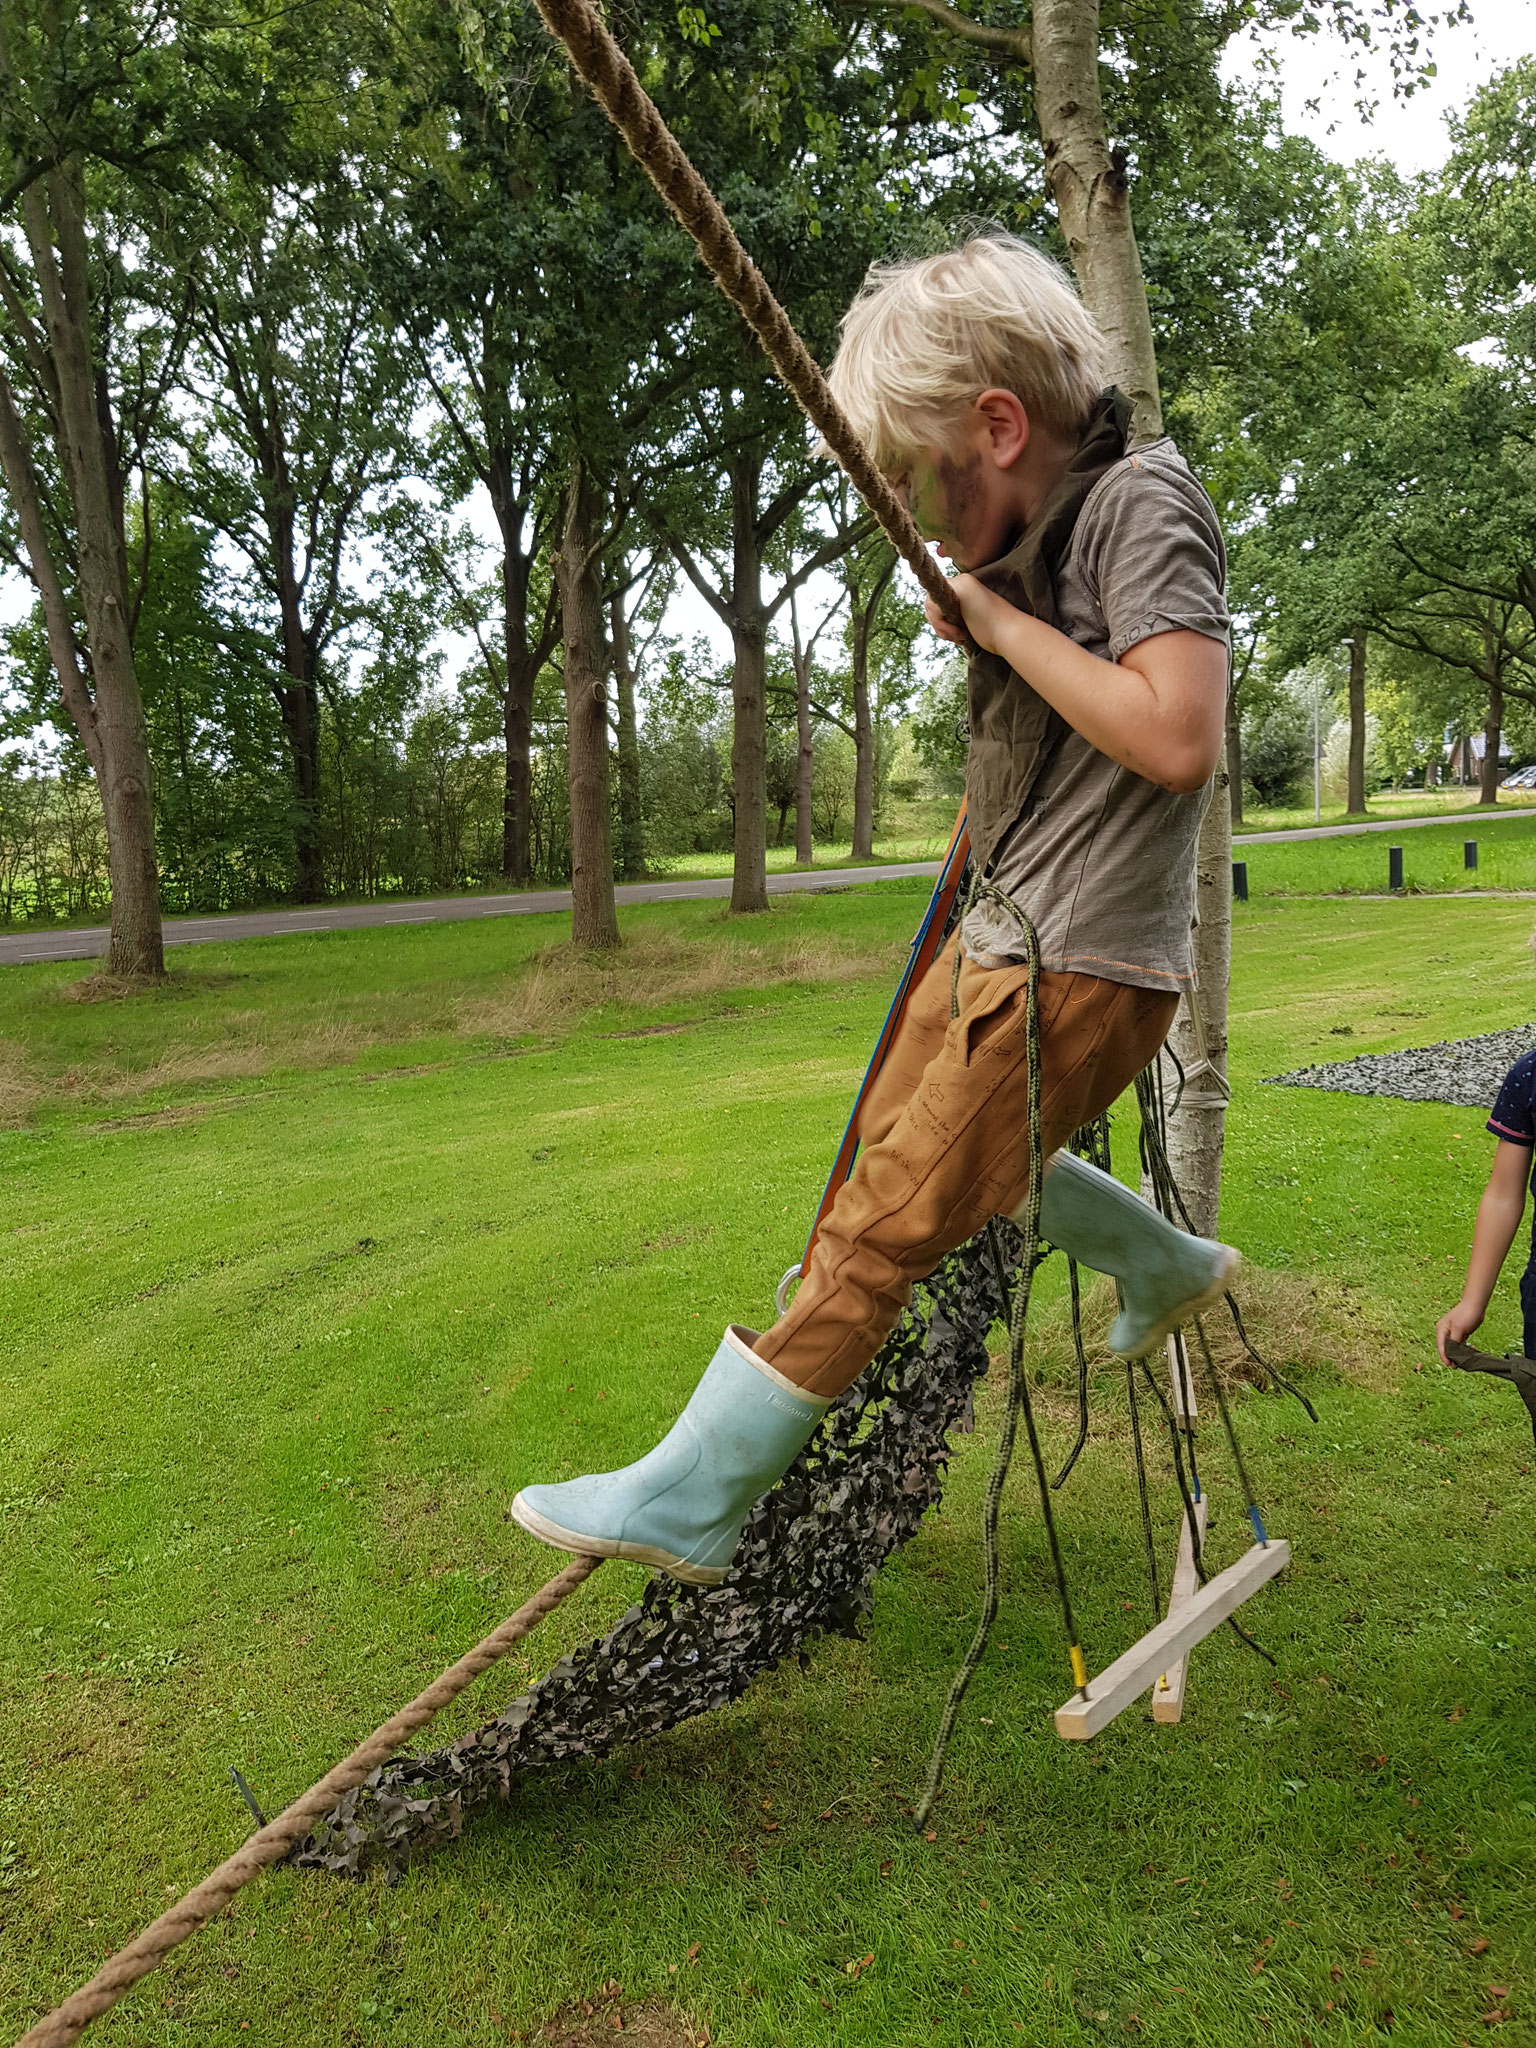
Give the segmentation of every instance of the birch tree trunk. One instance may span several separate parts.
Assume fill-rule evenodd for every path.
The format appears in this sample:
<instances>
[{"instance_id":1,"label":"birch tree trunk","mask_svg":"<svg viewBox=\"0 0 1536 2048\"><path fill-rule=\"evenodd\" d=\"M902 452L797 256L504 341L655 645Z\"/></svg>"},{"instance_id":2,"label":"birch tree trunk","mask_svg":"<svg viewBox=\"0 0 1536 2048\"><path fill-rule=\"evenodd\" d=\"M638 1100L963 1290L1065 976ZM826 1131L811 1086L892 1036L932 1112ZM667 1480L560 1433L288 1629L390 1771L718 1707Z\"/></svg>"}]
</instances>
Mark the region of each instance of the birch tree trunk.
<instances>
[{"instance_id":1,"label":"birch tree trunk","mask_svg":"<svg viewBox=\"0 0 1536 2048\"><path fill-rule=\"evenodd\" d=\"M27 189L22 210L40 296L54 378L58 450L73 505L77 564L76 580L89 656L91 718L81 726L79 696L82 667L77 655L57 668L64 641L49 619L49 641L64 698L95 767L105 822L112 896L108 972L127 979L161 978L165 970L154 834L153 777L145 716L133 655L123 534L104 441L111 419L103 415L92 358L90 273L79 165L72 159ZM45 598L50 571L41 561L33 566Z\"/></svg>"},{"instance_id":2,"label":"birch tree trunk","mask_svg":"<svg viewBox=\"0 0 1536 2048\"><path fill-rule=\"evenodd\" d=\"M1348 709L1349 719L1349 736L1347 778L1347 813L1362 814L1366 807L1365 783L1366 711L1365 697L1367 637L1363 628L1356 630L1349 643Z\"/></svg>"},{"instance_id":3,"label":"birch tree trunk","mask_svg":"<svg viewBox=\"0 0 1536 2048\"><path fill-rule=\"evenodd\" d=\"M609 815L608 717L606 699L607 654L600 572L601 516L599 494L587 465L579 456L573 461L565 500L557 564L565 649L564 680L567 717L567 770L570 807L573 945L583 948L607 948L619 945L614 895Z\"/></svg>"},{"instance_id":4,"label":"birch tree trunk","mask_svg":"<svg viewBox=\"0 0 1536 2048\"><path fill-rule=\"evenodd\" d=\"M1183 1067L1187 1085L1177 1113L1168 1120L1169 1163L1196 1233L1213 1237L1218 1230L1225 1122L1231 929L1231 826L1225 759L1218 766L1211 800L1202 825L1197 854L1195 962L1196 988L1181 1004L1167 1043ZM1190 1016L1191 1004L1198 1007L1199 1024Z\"/></svg>"},{"instance_id":5,"label":"birch tree trunk","mask_svg":"<svg viewBox=\"0 0 1536 2048\"><path fill-rule=\"evenodd\" d=\"M1132 404L1132 441L1144 442L1162 433L1159 385L1149 307L1131 211L1124 156L1109 147L1099 81L1100 14L1098 0L1035 0L1033 27L1035 102L1050 183L1082 296L1107 339L1109 377ZM1224 759L1204 821L1197 854L1196 993L1180 1007L1169 1041L1190 1080L1168 1133L1170 1165L1197 1232L1210 1235L1218 1224L1225 1119L1230 959L1232 795ZM1199 1006L1199 1030L1190 1015L1190 999Z\"/></svg>"},{"instance_id":6,"label":"birch tree trunk","mask_svg":"<svg viewBox=\"0 0 1536 2048\"><path fill-rule=\"evenodd\" d=\"M1130 207L1129 183L1123 154L1109 148L1099 80L1100 13L1098 0L1035 0L1033 19L1034 95L1048 179L1081 291L1107 342L1109 378L1132 404L1132 439L1139 444L1162 433L1159 387L1149 308Z\"/></svg>"}]
</instances>

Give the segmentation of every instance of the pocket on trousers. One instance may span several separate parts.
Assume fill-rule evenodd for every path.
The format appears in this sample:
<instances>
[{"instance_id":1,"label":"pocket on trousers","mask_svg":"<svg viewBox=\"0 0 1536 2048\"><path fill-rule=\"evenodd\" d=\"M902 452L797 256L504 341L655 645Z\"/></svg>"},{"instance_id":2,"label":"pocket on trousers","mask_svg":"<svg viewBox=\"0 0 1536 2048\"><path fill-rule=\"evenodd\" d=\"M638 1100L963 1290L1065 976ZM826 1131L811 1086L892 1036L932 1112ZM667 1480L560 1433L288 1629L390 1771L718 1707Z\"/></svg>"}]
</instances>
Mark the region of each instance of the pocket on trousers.
<instances>
[{"instance_id":1,"label":"pocket on trousers","mask_svg":"<svg viewBox=\"0 0 1536 2048\"><path fill-rule=\"evenodd\" d=\"M960 1050L966 1065L970 1066L991 1047L1024 1029L1026 1018L1026 983L1001 970L997 976L1000 986L986 991L981 1002L970 1007L956 1022L956 1030L964 1034Z\"/></svg>"}]
</instances>

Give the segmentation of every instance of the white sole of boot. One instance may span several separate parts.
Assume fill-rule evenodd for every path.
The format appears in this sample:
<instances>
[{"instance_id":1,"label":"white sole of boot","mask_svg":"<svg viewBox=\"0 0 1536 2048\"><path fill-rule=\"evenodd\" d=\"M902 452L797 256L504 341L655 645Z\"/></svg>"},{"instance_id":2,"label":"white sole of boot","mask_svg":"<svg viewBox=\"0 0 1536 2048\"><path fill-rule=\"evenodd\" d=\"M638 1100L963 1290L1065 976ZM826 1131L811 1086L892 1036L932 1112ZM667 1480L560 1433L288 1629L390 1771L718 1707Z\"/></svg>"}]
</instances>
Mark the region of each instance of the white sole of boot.
<instances>
[{"instance_id":1,"label":"white sole of boot","mask_svg":"<svg viewBox=\"0 0 1536 2048\"><path fill-rule=\"evenodd\" d=\"M708 1587L723 1583L728 1568L705 1568L691 1565L658 1547L590 1536L564 1528L527 1504L521 1492L514 1499L511 1510L513 1518L529 1533L550 1547L576 1554L632 1561L661 1569L685 1583Z\"/></svg>"},{"instance_id":2,"label":"white sole of boot","mask_svg":"<svg viewBox=\"0 0 1536 2048\"><path fill-rule=\"evenodd\" d=\"M1241 1254L1231 1247L1221 1247L1227 1256L1217 1275L1202 1293L1179 1304L1133 1351L1115 1352L1111 1355L1132 1359L1144 1357L1165 1340L1171 1333L1219 1302L1232 1287L1242 1263Z\"/></svg>"}]
</instances>

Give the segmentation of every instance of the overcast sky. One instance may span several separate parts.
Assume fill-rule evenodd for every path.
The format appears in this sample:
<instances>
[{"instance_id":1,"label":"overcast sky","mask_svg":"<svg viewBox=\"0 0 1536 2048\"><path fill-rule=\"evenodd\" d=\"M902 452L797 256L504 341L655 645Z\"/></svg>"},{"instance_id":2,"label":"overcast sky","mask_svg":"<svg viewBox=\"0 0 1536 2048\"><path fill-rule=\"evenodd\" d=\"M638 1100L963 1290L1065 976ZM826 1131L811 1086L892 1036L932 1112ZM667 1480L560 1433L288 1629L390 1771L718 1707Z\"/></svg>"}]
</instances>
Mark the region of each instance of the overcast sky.
<instances>
[{"instance_id":1,"label":"overcast sky","mask_svg":"<svg viewBox=\"0 0 1536 2048\"><path fill-rule=\"evenodd\" d=\"M1437 30L1428 42L1439 73L1426 89L1404 102L1391 99L1391 69L1385 57L1353 50L1334 35L1272 36L1261 40L1279 57L1281 95L1286 128L1310 136L1333 157L1349 163L1369 154L1386 154L1407 174L1438 166L1448 153L1444 116L1465 106L1474 91L1496 71L1536 51L1536 0L1472 0L1473 21L1454 28ZM1260 39L1246 37L1230 46L1224 73L1235 79L1252 66ZM1354 75L1362 67L1367 73L1367 95L1378 103L1369 123L1358 114Z\"/></svg>"}]
</instances>

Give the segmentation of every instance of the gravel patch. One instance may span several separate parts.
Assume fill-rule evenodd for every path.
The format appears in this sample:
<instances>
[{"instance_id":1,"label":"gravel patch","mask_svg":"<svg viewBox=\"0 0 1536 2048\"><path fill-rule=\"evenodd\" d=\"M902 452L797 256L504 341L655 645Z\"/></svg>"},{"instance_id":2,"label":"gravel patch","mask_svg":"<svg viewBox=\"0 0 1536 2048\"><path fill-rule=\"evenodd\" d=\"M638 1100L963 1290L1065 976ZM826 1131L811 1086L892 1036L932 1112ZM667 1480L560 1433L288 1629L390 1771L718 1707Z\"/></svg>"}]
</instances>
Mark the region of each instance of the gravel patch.
<instances>
[{"instance_id":1,"label":"gravel patch","mask_svg":"<svg viewBox=\"0 0 1536 2048\"><path fill-rule=\"evenodd\" d=\"M1269 1085L1316 1088L1372 1096L1388 1096L1415 1101L1433 1101L1455 1106L1491 1108L1507 1070L1517 1059L1536 1049L1536 1023L1452 1041L1316 1065L1269 1078Z\"/></svg>"}]
</instances>

